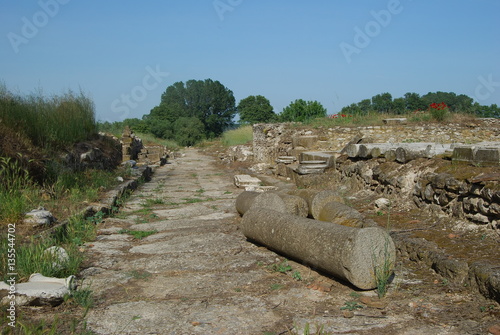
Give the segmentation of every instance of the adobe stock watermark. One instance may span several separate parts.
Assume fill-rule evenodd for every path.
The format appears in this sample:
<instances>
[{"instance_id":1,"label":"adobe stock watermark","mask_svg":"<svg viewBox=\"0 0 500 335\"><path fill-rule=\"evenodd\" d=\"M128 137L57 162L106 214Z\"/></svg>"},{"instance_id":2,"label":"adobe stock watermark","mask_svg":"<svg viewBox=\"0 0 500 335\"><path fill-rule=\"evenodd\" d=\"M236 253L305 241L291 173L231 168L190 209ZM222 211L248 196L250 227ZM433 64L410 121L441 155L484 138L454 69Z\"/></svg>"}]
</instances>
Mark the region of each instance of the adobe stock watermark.
<instances>
[{"instance_id":1,"label":"adobe stock watermark","mask_svg":"<svg viewBox=\"0 0 500 335\"><path fill-rule=\"evenodd\" d=\"M224 20L224 16L226 12L232 12L235 8L243 3L243 0L214 0L212 4L220 20L222 21Z\"/></svg>"},{"instance_id":2,"label":"adobe stock watermark","mask_svg":"<svg viewBox=\"0 0 500 335\"><path fill-rule=\"evenodd\" d=\"M22 24L20 34L9 32L7 36L13 50L16 54L20 52L19 47L24 44L28 44L30 40L36 37L41 29L49 23L51 18L53 18L59 13L60 5L65 5L71 0L41 0L37 2L41 10L35 12L30 18L24 16L21 18Z\"/></svg>"},{"instance_id":3,"label":"adobe stock watermark","mask_svg":"<svg viewBox=\"0 0 500 335\"><path fill-rule=\"evenodd\" d=\"M383 9L378 11L373 10L369 12L374 19L367 22L362 29L358 26L354 27L354 33L353 43L342 42L339 46L348 64L352 63L352 58L353 54L359 54L364 49L369 46L373 38L377 37L381 33L382 29L388 26L391 22L394 15L398 15L404 10L399 0L390 0L387 4L387 9Z\"/></svg>"},{"instance_id":4,"label":"adobe stock watermark","mask_svg":"<svg viewBox=\"0 0 500 335\"><path fill-rule=\"evenodd\" d=\"M482 75L477 78L479 82L479 83L476 87L474 92L475 94L476 101L481 101L489 99L496 90L495 88L500 86L500 82L498 81L495 82L493 79L493 74L489 74L487 78L483 77Z\"/></svg>"},{"instance_id":5,"label":"adobe stock watermark","mask_svg":"<svg viewBox=\"0 0 500 335\"><path fill-rule=\"evenodd\" d=\"M9 327L14 328L16 327L16 318L17 314L16 307L16 301L15 297L16 293L16 279L18 275L16 272L16 225L12 223L9 223L7 229L7 272L7 277L8 293L7 297L9 301L6 311L7 315L8 322L7 323Z\"/></svg>"},{"instance_id":6,"label":"adobe stock watermark","mask_svg":"<svg viewBox=\"0 0 500 335\"><path fill-rule=\"evenodd\" d=\"M121 94L120 98L113 100L111 104L111 109L113 113L120 114L120 118L125 119L133 108L134 110L139 104L147 98L149 92L155 90L170 74L167 72L162 72L157 64L154 70L150 65L145 68L146 72L142 80L141 85L134 86L129 93Z\"/></svg>"}]
</instances>

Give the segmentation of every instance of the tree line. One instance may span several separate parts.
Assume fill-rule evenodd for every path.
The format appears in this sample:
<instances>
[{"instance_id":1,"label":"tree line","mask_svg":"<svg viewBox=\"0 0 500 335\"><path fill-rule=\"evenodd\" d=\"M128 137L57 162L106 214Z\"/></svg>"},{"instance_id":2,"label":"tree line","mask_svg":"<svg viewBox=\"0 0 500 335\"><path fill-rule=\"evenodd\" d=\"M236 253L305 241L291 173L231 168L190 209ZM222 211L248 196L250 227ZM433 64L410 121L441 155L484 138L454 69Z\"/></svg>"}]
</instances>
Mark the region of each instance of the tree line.
<instances>
[{"instance_id":1,"label":"tree line","mask_svg":"<svg viewBox=\"0 0 500 335\"><path fill-rule=\"evenodd\" d=\"M159 138L175 140L179 145L186 146L193 145L205 139L210 139L218 137L226 130L235 127L234 117L239 114L239 125L246 124L281 122L303 122L313 119L327 116L327 110L317 101L307 101L300 99L293 101L278 114L274 110L268 99L261 95L252 95L240 100L237 105L232 91L217 81L208 79L204 80L190 80L186 82L177 82L169 86L161 96L160 103L140 119L127 119L117 124L122 127L126 125L130 126L134 131L142 133L151 133ZM462 94L458 95L452 92L430 92L422 96L416 93L409 92L402 97L393 99L391 93L382 93L342 108L340 114L356 114L361 115L376 112L381 113L404 114L411 112L428 110L430 105L434 103L445 103L450 112L461 112L472 113L482 117L500 117L500 110L497 105L481 106L471 98ZM100 128L105 131L113 125L108 123L101 123Z\"/></svg>"},{"instance_id":2,"label":"tree line","mask_svg":"<svg viewBox=\"0 0 500 335\"><path fill-rule=\"evenodd\" d=\"M367 114L371 112L375 112L395 114L405 114L411 112L424 111L428 110L430 105L434 103L444 103L451 113L467 113L474 114L480 117L500 117L500 108L495 104L488 106L481 105L470 97L463 94L458 95L453 92L439 92L430 92L422 96L417 93L409 92L402 97L393 99L391 93L384 93L378 94L369 99L364 99L357 103L354 103L341 109L341 114Z\"/></svg>"}]
</instances>

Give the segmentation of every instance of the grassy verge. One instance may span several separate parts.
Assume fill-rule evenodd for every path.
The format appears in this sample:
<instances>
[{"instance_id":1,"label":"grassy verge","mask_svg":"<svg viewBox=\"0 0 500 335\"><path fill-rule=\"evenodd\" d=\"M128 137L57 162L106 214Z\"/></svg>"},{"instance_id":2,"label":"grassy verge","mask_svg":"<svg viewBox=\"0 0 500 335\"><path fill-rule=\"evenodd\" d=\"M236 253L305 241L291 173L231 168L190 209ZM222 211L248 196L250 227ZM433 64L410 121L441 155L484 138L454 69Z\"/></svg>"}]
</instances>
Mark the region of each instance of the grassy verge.
<instances>
[{"instance_id":1,"label":"grassy verge","mask_svg":"<svg viewBox=\"0 0 500 335\"><path fill-rule=\"evenodd\" d=\"M244 126L236 129L227 131L222 134L221 142L225 146L230 146L246 144L252 141L253 137L253 131L252 126Z\"/></svg>"},{"instance_id":2,"label":"grassy verge","mask_svg":"<svg viewBox=\"0 0 500 335\"><path fill-rule=\"evenodd\" d=\"M165 146L168 150L176 151L180 149L181 148L175 141L171 140L162 139L158 138L151 134L143 133L136 133L136 136L142 139L143 143L146 145L161 145Z\"/></svg>"}]
</instances>

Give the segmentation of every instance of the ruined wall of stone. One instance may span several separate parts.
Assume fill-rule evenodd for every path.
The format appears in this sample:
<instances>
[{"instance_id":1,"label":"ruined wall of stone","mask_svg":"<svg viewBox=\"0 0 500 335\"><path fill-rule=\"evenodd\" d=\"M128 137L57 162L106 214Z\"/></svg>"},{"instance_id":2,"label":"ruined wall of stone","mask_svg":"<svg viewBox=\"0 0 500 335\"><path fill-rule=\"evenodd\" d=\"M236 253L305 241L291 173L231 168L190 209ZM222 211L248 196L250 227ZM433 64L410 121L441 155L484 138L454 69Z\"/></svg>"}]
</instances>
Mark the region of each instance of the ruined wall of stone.
<instances>
[{"instance_id":1,"label":"ruined wall of stone","mask_svg":"<svg viewBox=\"0 0 500 335\"><path fill-rule=\"evenodd\" d=\"M372 126L358 127L343 127L339 126L329 127L309 128L288 123L284 124L256 124L253 128L253 137L254 162L259 163L268 163L273 164L279 156L298 156L303 150L340 151L354 138L364 138L365 142L380 143L423 142L446 143L475 143L484 141L491 142L500 142L500 119L484 119L474 123L464 124L397 125Z\"/></svg>"},{"instance_id":2,"label":"ruined wall of stone","mask_svg":"<svg viewBox=\"0 0 500 335\"><path fill-rule=\"evenodd\" d=\"M460 218L465 218L473 222L480 224L486 224L493 228L500 228L500 190L498 190L498 176L477 176L471 179L462 181L456 179L450 175L445 173L428 173L418 180L413 191L413 199L416 205L421 208L432 206L449 215Z\"/></svg>"}]
</instances>

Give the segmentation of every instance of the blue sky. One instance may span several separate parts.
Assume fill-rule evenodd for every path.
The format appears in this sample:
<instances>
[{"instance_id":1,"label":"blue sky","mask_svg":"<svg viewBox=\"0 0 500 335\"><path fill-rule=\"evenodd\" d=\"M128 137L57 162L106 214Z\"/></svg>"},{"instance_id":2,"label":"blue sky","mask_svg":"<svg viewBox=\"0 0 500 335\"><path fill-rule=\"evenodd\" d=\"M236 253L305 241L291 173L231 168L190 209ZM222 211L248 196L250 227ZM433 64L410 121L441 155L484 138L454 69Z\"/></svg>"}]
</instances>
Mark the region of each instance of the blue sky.
<instances>
[{"instance_id":1,"label":"blue sky","mask_svg":"<svg viewBox=\"0 0 500 335\"><path fill-rule=\"evenodd\" d=\"M42 88L46 95L65 93L68 89L86 92L95 102L97 119L103 121L117 121L127 118L140 118L160 102L161 95L168 86L178 81L213 79L219 81L233 92L237 102L250 95L262 95L268 98L277 113L296 99L317 100L332 114L338 112L342 107L383 92L390 92L395 99L407 92L425 93L439 91L449 91L470 96L483 105L500 104L500 0L384 0L380 1L316 0L162 0L140 1L52 0L28 1L0 0L0 80L14 93L28 94Z\"/></svg>"}]
</instances>

